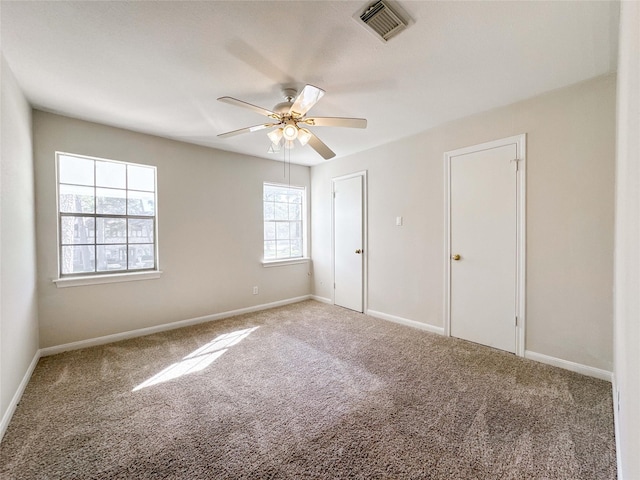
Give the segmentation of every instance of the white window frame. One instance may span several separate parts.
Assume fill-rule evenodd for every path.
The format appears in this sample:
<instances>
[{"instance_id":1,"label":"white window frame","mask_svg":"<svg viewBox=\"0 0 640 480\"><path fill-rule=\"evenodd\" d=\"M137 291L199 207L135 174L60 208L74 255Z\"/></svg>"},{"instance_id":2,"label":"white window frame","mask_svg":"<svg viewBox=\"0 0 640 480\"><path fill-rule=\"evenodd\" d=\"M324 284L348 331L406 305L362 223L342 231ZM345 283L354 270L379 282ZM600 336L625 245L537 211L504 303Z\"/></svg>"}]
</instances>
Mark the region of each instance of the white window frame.
<instances>
[{"instance_id":1,"label":"white window frame","mask_svg":"<svg viewBox=\"0 0 640 480\"><path fill-rule=\"evenodd\" d=\"M262 244L262 263L264 267L268 267L288 265L303 263L307 263L309 260L307 247L308 241L307 206L308 202L306 186L300 185L295 185L281 184L273 182L263 182L263 189L261 198L262 208L262 221L263 225ZM271 186L281 188L302 190L301 218L302 244L302 255L298 257L291 257L268 259L264 258L264 243L266 240L264 225L267 221L264 216L264 187Z\"/></svg>"},{"instance_id":2,"label":"white window frame","mask_svg":"<svg viewBox=\"0 0 640 480\"><path fill-rule=\"evenodd\" d=\"M64 152L55 152L56 190L57 244L57 266L58 270L57 277L53 281L59 288L98 284L133 281L160 278L162 272L159 268L158 225L157 176L157 168L152 165L135 163ZM154 169L154 214L140 217L146 219L154 219L153 246L155 263L152 268L144 269L129 269L128 263L126 269L118 270L112 272L106 271L100 271L66 274L62 274L62 235L61 224L63 216L74 215L60 212L60 173L59 160L61 156L74 157L100 162L105 162L150 168ZM94 209L94 214L82 214L82 216L91 217L95 219L102 218L101 214L97 214ZM126 214L124 215L109 215L109 217L138 218L139 216ZM128 185L123 189L128 192ZM93 189L97 188L94 181ZM130 245L127 240L126 245Z\"/></svg>"}]
</instances>

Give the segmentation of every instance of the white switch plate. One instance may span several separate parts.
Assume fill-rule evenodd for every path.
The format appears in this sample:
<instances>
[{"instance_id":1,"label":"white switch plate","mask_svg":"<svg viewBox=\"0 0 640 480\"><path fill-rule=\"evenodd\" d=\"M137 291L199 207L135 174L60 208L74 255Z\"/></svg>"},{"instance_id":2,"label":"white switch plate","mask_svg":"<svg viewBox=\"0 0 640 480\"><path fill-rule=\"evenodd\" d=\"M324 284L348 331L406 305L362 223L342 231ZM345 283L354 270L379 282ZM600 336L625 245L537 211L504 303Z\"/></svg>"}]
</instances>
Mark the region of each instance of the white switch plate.
<instances>
[{"instance_id":1,"label":"white switch plate","mask_svg":"<svg viewBox=\"0 0 640 480\"><path fill-rule=\"evenodd\" d=\"M257 295L259 292L259 290L257 286L254 286L253 289L253 295Z\"/></svg>"},{"instance_id":2,"label":"white switch plate","mask_svg":"<svg viewBox=\"0 0 640 480\"><path fill-rule=\"evenodd\" d=\"M403 224L403 217L401 216L397 216L396 219L396 226L402 226Z\"/></svg>"}]
</instances>

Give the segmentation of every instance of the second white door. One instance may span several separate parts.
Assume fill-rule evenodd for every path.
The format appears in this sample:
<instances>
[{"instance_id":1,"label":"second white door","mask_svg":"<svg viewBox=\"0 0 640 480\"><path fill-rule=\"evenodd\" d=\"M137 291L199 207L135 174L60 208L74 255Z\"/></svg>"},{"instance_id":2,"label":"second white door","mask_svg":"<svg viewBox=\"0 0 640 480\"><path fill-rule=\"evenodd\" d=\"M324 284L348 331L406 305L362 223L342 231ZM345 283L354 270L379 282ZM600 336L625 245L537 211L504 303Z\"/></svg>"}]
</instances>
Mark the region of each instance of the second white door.
<instances>
[{"instance_id":1,"label":"second white door","mask_svg":"<svg viewBox=\"0 0 640 480\"><path fill-rule=\"evenodd\" d=\"M361 174L349 177L333 179L334 201L334 304L363 313L363 282L364 256L363 233L363 184L364 178Z\"/></svg>"}]
</instances>

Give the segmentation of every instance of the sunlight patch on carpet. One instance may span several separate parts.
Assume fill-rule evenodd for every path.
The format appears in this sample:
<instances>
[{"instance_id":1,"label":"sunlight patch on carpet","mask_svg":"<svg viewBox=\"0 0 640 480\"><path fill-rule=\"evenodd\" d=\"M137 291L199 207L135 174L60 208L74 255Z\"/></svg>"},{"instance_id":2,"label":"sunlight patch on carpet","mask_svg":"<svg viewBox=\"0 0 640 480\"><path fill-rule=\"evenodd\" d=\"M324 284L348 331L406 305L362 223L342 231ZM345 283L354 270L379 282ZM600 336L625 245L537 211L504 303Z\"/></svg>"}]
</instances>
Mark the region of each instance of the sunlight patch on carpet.
<instances>
[{"instance_id":1,"label":"sunlight patch on carpet","mask_svg":"<svg viewBox=\"0 0 640 480\"><path fill-rule=\"evenodd\" d=\"M206 368L218 358L224 354L229 348L237 344L258 328L257 326L252 328L244 329L220 335L210 342L204 345L188 355L179 362L173 364L134 388L133 392L140 390L144 388L178 378L188 374L197 372Z\"/></svg>"}]
</instances>

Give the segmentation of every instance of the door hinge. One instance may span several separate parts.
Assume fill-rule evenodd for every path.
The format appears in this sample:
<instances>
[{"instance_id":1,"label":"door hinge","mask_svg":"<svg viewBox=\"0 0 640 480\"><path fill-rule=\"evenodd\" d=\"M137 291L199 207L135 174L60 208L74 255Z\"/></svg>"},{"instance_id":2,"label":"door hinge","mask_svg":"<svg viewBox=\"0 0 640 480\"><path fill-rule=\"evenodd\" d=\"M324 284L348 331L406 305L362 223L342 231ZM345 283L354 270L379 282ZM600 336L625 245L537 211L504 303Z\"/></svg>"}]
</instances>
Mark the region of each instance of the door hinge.
<instances>
[{"instance_id":1,"label":"door hinge","mask_svg":"<svg viewBox=\"0 0 640 480\"><path fill-rule=\"evenodd\" d=\"M332 192L333 198L336 198L336 192L334 192L336 191Z\"/></svg>"},{"instance_id":2,"label":"door hinge","mask_svg":"<svg viewBox=\"0 0 640 480\"><path fill-rule=\"evenodd\" d=\"M336 286L335 282L333 285L334 290L335 290Z\"/></svg>"},{"instance_id":3,"label":"door hinge","mask_svg":"<svg viewBox=\"0 0 640 480\"><path fill-rule=\"evenodd\" d=\"M519 159L516 158L516 159L511 160L512 163L513 161L515 168L516 173L519 169Z\"/></svg>"},{"instance_id":4,"label":"door hinge","mask_svg":"<svg viewBox=\"0 0 640 480\"><path fill-rule=\"evenodd\" d=\"M518 326L518 316L515 316L515 326Z\"/></svg>"}]
</instances>

